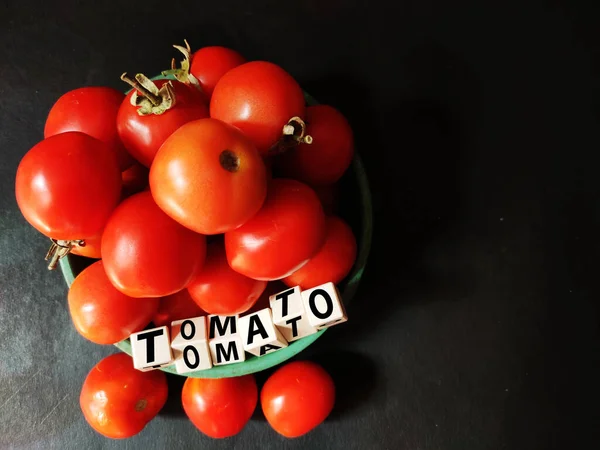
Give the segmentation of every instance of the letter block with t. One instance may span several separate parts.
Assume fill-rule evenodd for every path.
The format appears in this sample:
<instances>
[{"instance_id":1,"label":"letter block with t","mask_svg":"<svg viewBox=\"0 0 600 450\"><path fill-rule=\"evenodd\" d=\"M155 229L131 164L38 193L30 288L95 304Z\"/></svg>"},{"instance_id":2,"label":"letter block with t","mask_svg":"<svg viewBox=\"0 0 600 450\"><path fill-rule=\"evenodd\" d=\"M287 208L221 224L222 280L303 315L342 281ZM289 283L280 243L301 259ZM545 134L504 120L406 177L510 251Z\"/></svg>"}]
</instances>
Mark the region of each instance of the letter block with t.
<instances>
[{"instance_id":1,"label":"letter block with t","mask_svg":"<svg viewBox=\"0 0 600 450\"><path fill-rule=\"evenodd\" d=\"M343 303L335 285L331 282L306 290L302 291L302 299L308 316L308 320L310 324L318 329L324 329L347 321L347 315Z\"/></svg>"},{"instance_id":2,"label":"letter block with t","mask_svg":"<svg viewBox=\"0 0 600 450\"><path fill-rule=\"evenodd\" d=\"M212 368L212 361L208 345L206 325L206 318L203 316L183 320L173 321L171 324L171 337L172 335L171 347L174 351L175 361L175 367L178 373L182 374L198 370L204 370Z\"/></svg>"},{"instance_id":3,"label":"letter block with t","mask_svg":"<svg viewBox=\"0 0 600 450\"><path fill-rule=\"evenodd\" d=\"M300 288L298 286L268 297L272 311L273 322L286 340L291 342L315 333L319 330L309 323L307 314L303 305Z\"/></svg>"},{"instance_id":4,"label":"letter block with t","mask_svg":"<svg viewBox=\"0 0 600 450\"><path fill-rule=\"evenodd\" d=\"M133 363L135 368L141 371L150 371L173 363L168 327L164 326L157 328L143 331L131 334L130 338L132 350Z\"/></svg>"},{"instance_id":5,"label":"letter block with t","mask_svg":"<svg viewBox=\"0 0 600 450\"><path fill-rule=\"evenodd\" d=\"M238 326L239 316L230 316L208 315L209 339L209 344L213 365L222 365L245 361L245 355L242 342L242 338Z\"/></svg>"},{"instance_id":6,"label":"letter block with t","mask_svg":"<svg viewBox=\"0 0 600 450\"><path fill-rule=\"evenodd\" d=\"M257 356L263 356L267 353L289 346L286 340L275 326L272 319L270 308L266 308L254 313L241 317L239 323L245 351Z\"/></svg>"}]
</instances>

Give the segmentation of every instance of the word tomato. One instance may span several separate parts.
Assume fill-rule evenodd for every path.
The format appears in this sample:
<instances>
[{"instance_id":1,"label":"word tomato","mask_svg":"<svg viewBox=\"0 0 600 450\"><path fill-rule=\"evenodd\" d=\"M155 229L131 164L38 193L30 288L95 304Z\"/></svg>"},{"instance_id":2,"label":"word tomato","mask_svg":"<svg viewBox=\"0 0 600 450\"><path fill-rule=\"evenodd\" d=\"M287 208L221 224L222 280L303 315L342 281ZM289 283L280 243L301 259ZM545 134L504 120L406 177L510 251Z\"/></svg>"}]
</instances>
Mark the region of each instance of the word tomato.
<instances>
[{"instance_id":1,"label":"word tomato","mask_svg":"<svg viewBox=\"0 0 600 450\"><path fill-rule=\"evenodd\" d=\"M302 90L293 77L280 67L272 63L263 61L253 61L241 65L232 69L222 76L215 88L210 103L210 113L211 117L224 121L237 127L249 137L261 154L265 155L269 150L281 137L283 128L291 118L296 117L304 118L305 112L305 102Z\"/></svg>"},{"instance_id":2,"label":"word tomato","mask_svg":"<svg viewBox=\"0 0 600 450\"><path fill-rule=\"evenodd\" d=\"M65 132L48 138L35 145L22 159L17 170L15 187L17 203L26 220L44 235L59 240L81 240L99 235L110 215L118 203L121 189L121 174L114 154L107 148L107 144L81 132Z\"/></svg>"},{"instance_id":3,"label":"word tomato","mask_svg":"<svg viewBox=\"0 0 600 450\"><path fill-rule=\"evenodd\" d=\"M202 270L192 281L188 286L188 291L195 302L205 311L210 314L227 315L237 315L245 312L253 306L265 289L267 283L249 278L233 270L228 264L223 246L219 242L208 245L207 257Z\"/></svg>"},{"instance_id":4,"label":"word tomato","mask_svg":"<svg viewBox=\"0 0 600 450\"><path fill-rule=\"evenodd\" d=\"M206 246L205 237L186 228L171 219L154 203L150 192L145 191L134 195L123 201L117 208L106 225L102 238L101 251L106 273L111 282L118 290L131 297L161 297L173 294L185 288L201 267L205 258Z\"/></svg>"},{"instance_id":5,"label":"word tomato","mask_svg":"<svg viewBox=\"0 0 600 450\"><path fill-rule=\"evenodd\" d=\"M327 229L325 242L319 251L312 257L310 261L295 272L282 280L289 287L298 286L302 289L309 289L328 282L338 283L343 280L350 271L355 261L357 248L355 237L350 227L340 218L332 216L327 218Z\"/></svg>"},{"instance_id":6,"label":"word tomato","mask_svg":"<svg viewBox=\"0 0 600 450\"><path fill-rule=\"evenodd\" d=\"M352 130L346 118L333 107L325 105L309 106L306 110L307 133L313 138L310 145L301 143L278 157L277 165L283 176L296 179L310 185L324 185L331 184L339 180L351 163L354 151L354 143Z\"/></svg>"},{"instance_id":7,"label":"word tomato","mask_svg":"<svg viewBox=\"0 0 600 450\"><path fill-rule=\"evenodd\" d=\"M119 439L131 437L139 433L158 413L167 401L168 389L166 375L160 371L142 372L134 369L130 356L123 353L119 353L108 356L98 363L88 374L83 384L80 395L80 406L86 420L93 429L104 436L115 439Z\"/></svg>"},{"instance_id":8,"label":"word tomato","mask_svg":"<svg viewBox=\"0 0 600 450\"><path fill-rule=\"evenodd\" d=\"M158 309L159 303L158 299L148 298L141 299L129 297L115 289L106 276L103 261L97 261L82 271L75 279L70 288L68 296L69 311L75 328L83 337L97 344L114 344L127 338L132 333L142 330L150 321Z\"/></svg>"},{"instance_id":9,"label":"word tomato","mask_svg":"<svg viewBox=\"0 0 600 450\"><path fill-rule=\"evenodd\" d=\"M133 80L124 74L122 78L136 87L125 98L120 107L117 117L117 127L118 133L123 143L131 155L146 167L150 167L158 149L169 136L182 125L190 121L207 117L209 115L204 95L196 88L175 80L160 79L153 82L144 77L137 76L143 83Z\"/></svg>"},{"instance_id":10,"label":"word tomato","mask_svg":"<svg viewBox=\"0 0 600 450\"><path fill-rule=\"evenodd\" d=\"M209 46L197 50L192 56L190 72L198 81L207 98L210 99L217 83L226 72L246 62L243 56L231 49L219 46Z\"/></svg>"},{"instance_id":11,"label":"word tomato","mask_svg":"<svg viewBox=\"0 0 600 450\"><path fill-rule=\"evenodd\" d=\"M117 113L124 98L124 93L109 87L85 87L73 90L60 97L52 107L45 123L44 138L69 131L77 131L82 132L106 143L117 158L120 170L124 170L133 164L134 160L124 147L119 138L116 125Z\"/></svg>"},{"instance_id":12,"label":"word tomato","mask_svg":"<svg viewBox=\"0 0 600 450\"><path fill-rule=\"evenodd\" d=\"M274 179L271 183L265 202L260 211L242 226L225 234L225 247L229 265L236 271L248 277L261 280L273 280L283 278L292 274L309 261L317 252L324 242L326 233L325 216L318 197L311 188L295 180L281 179Z\"/></svg>"},{"instance_id":13,"label":"word tomato","mask_svg":"<svg viewBox=\"0 0 600 450\"><path fill-rule=\"evenodd\" d=\"M218 120L209 118L186 123L167 139L157 154L150 171L150 188L155 201L165 213L186 227L199 233L211 235L225 232L238 227L243 224L259 210L266 196L267 187L265 166L254 145L236 128Z\"/></svg>"},{"instance_id":14,"label":"word tomato","mask_svg":"<svg viewBox=\"0 0 600 450\"><path fill-rule=\"evenodd\" d=\"M251 374L239 377L215 379L187 378L182 391L182 402L185 413L195 426L203 433L214 438L225 438L239 433L250 419L256 407L258 399L258 391L255 379Z\"/></svg>"},{"instance_id":15,"label":"word tomato","mask_svg":"<svg viewBox=\"0 0 600 450\"><path fill-rule=\"evenodd\" d=\"M280 434L289 438L297 437L307 433L323 422L332 410L335 402L335 386L329 374L321 366L307 361L291 362L280 368L270 376L264 385L261 392L261 404L264 415L271 426Z\"/></svg>"}]
</instances>

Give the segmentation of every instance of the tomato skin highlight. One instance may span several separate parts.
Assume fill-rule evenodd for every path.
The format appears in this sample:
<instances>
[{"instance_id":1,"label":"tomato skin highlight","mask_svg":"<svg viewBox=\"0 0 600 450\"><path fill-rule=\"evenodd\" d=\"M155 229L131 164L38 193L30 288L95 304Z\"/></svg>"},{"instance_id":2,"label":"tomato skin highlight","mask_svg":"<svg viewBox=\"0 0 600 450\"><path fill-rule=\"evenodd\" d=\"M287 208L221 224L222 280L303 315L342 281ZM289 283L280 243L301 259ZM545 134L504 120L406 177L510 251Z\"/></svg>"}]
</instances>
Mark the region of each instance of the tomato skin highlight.
<instances>
[{"instance_id":1,"label":"tomato skin highlight","mask_svg":"<svg viewBox=\"0 0 600 450\"><path fill-rule=\"evenodd\" d=\"M280 434L289 438L298 437L307 433L323 422L332 410L335 402L335 386L329 374L320 366L314 363L306 361L297 361L285 365L272 374L263 386L261 393L261 404L264 415L271 426Z\"/></svg>"},{"instance_id":2,"label":"tomato skin highlight","mask_svg":"<svg viewBox=\"0 0 600 450\"><path fill-rule=\"evenodd\" d=\"M187 229L170 218L154 203L150 192L145 191L134 195L123 201L117 208L106 225L102 238L101 251L108 278L117 289L130 297L161 297L173 294L185 288L201 268L205 257L206 249L205 237Z\"/></svg>"},{"instance_id":3,"label":"tomato skin highlight","mask_svg":"<svg viewBox=\"0 0 600 450\"><path fill-rule=\"evenodd\" d=\"M266 196L267 187L265 166L254 145L236 128L219 120L207 118L187 123L170 136L158 152L150 171L150 189L156 202L165 213L184 226L199 233L208 235L224 233L243 224L259 210Z\"/></svg>"},{"instance_id":4,"label":"tomato skin highlight","mask_svg":"<svg viewBox=\"0 0 600 450\"><path fill-rule=\"evenodd\" d=\"M79 240L99 235L110 215L118 203L121 189L121 177L115 155L108 149L106 144L88 135L78 132L65 132L45 139L37 144L25 154L18 167L16 176L15 189L17 203L26 220L41 233L51 238L62 240Z\"/></svg>"},{"instance_id":5,"label":"tomato skin highlight","mask_svg":"<svg viewBox=\"0 0 600 450\"><path fill-rule=\"evenodd\" d=\"M258 400L258 389L253 375L247 375L239 377L215 379L187 378L182 391L182 405L187 416L200 431L213 438L223 438L232 436L240 432L249 420L256 408Z\"/></svg>"},{"instance_id":6,"label":"tomato skin highlight","mask_svg":"<svg viewBox=\"0 0 600 450\"><path fill-rule=\"evenodd\" d=\"M157 311L151 321L158 327L163 326L170 326L172 321L187 319L206 315L206 312L200 308L192 298L187 289L183 289L183 290L160 299L159 306Z\"/></svg>"},{"instance_id":7,"label":"tomato skin highlight","mask_svg":"<svg viewBox=\"0 0 600 450\"><path fill-rule=\"evenodd\" d=\"M192 56L192 60L190 68L190 73L198 80L203 91L209 100L217 83L226 72L246 62L245 58L237 52L231 49L220 46L208 46L197 50Z\"/></svg>"},{"instance_id":8,"label":"tomato skin highlight","mask_svg":"<svg viewBox=\"0 0 600 450\"><path fill-rule=\"evenodd\" d=\"M91 369L84 382L80 394L80 407L87 422L94 430L106 437L117 439L129 438L137 434L155 417L165 404L168 396L168 388L166 376L162 371L158 370L143 372L134 369L131 357L124 353L118 353L106 357Z\"/></svg>"},{"instance_id":9,"label":"tomato skin highlight","mask_svg":"<svg viewBox=\"0 0 600 450\"><path fill-rule=\"evenodd\" d=\"M207 257L203 268L188 286L188 290L195 303L209 314L230 315L242 314L251 308L265 290L267 283L263 281L253 280L231 269L228 264L223 245L219 243L213 243L208 246Z\"/></svg>"},{"instance_id":10,"label":"tomato skin highlight","mask_svg":"<svg viewBox=\"0 0 600 450\"><path fill-rule=\"evenodd\" d=\"M289 287L298 286L302 289L309 289L330 282L337 284L345 278L353 267L356 257L357 249L356 240L350 227L340 218L332 216L327 218L327 234L325 242L321 248L308 263L292 274L282 280Z\"/></svg>"},{"instance_id":11,"label":"tomato skin highlight","mask_svg":"<svg viewBox=\"0 0 600 450\"><path fill-rule=\"evenodd\" d=\"M117 158L120 170L125 170L134 163L134 159L127 151L119 138L116 126L117 113L125 96L121 91L108 87L83 87L68 92L61 96L52 107L46 120L44 131L44 138L70 131L77 131L82 132L106 143Z\"/></svg>"},{"instance_id":12,"label":"tomato skin highlight","mask_svg":"<svg viewBox=\"0 0 600 450\"><path fill-rule=\"evenodd\" d=\"M312 189L298 181L286 179L274 179L270 184L266 200L260 211L242 226L225 234L225 245L228 262L232 269L248 277L259 280L274 280L283 278L298 270L314 256L325 241L326 230L325 217L320 201Z\"/></svg>"},{"instance_id":13,"label":"tomato skin highlight","mask_svg":"<svg viewBox=\"0 0 600 450\"><path fill-rule=\"evenodd\" d=\"M307 134L311 135L313 139L312 145L302 143L280 156L277 162L283 176L296 179L312 186L326 185L334 183L339 180L351 164L354 152L354 142L352 129L344 116L333 107L326 105L317 105L306 108Z\"/></svg>"},{"instance_id":14,"label":"tomato skin highlight","mask_svg":"<svg viewBox=\"0 0 600 450\"><path fill-rule=\"evenodd\" d=\"M230 70L220 79L215 88L210 103L210 116L235 126L248 136L262 155L266 155L268 151L282 135L282 129L289 119L296 116L302 118L305 114L305 102L302 90L292 76L280 67L272 63L264 61L253 61L241 65Z\"/></svg>"},{"instance_id":15,"label":"tomato skin highlight","mask_svg":"<svg viewBox=\"0 0 600 450\"><path fill-rule=\"evenodd\" d=\"M131 298L115 289L106 276L103 261L97 261L82 271L75 279L70 288L68 296L69 311L75 328L83 337L97 344L114 344L128 338L131 333L141 331L150 321L157 310L159 305L158 299L148 298Z\"/></svg>"},{"instance_id":16,"label":"tomato skin highlight","mask_svg":"<svg viewBox=\"0 0 600 450\"><path fill-rule=\"evenodd\" d=\"M138 115L138 107L130 104L131 97L135 91L133 90L125 97L119 109L117 117L117 130L122 142L132 156L146 167L150 167L155 156L160 147L169 136L182 125L190 121L208 117L209 113L204 95L194 87L174 80L155 80L154 82L158 88L170 81L173 85L176 101L175 105L163 114L157 115L152 114L143 116Z\"/></svg>"}]
</instances>

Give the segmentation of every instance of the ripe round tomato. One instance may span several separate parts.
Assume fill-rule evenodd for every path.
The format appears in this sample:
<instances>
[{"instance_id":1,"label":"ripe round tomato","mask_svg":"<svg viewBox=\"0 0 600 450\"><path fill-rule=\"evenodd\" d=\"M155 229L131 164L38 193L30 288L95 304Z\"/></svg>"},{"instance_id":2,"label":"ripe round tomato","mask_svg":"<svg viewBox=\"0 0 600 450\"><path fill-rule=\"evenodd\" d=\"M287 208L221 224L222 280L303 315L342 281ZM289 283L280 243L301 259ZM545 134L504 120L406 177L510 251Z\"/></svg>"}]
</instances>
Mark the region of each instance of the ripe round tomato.
<instances>
[{"instance_id":1,"label":"ripe round tomato","mask_svg":"<svg viewBox=\"0 0 600 450\"><path fill-rule=\"evenodd\" d=\"M253 280L233 270L228 264L223 245L219 243L209 244L206 260L202 270L192 281L188 286L188 291L195 302L205 311L210 314L229 315L234 315L243 313L253 306L265 289L267 283L263 281Z\"/></svg>"},{"instance_id":2,"label":"ripe round tomato","mask_svg":"<svg viewBox=\"0 0 600 450\"><path fill-rule=\"evenodd\" d=\"M80 395L80 406L86 420L93 429L104 436L115 439L127 438L138 434L158 413L166 402L168 394L168 384L164 372L157 370L144 372L134 369L131 358L126 353L117 353L109 356L100 361L89 373L84 381Z\"/></svg>"},{"instance_id":3,"label":"ripe round tomato","mask_svg":"<svg viewBox=\"0 0 600 450\"><path fill-rule=\"evenodd\" d=\"M74 245L71 249L71 253L81 256L90 258L99 259L101 258L101 234L91 238L87 238L84 240L85 244L84 246Z\"/></svg>"},{"instance_id":4,"label":"ripe round tomato","mask_svg":"<svg viewBox=\"0 0 600 450\"><path fill-rule=\"evenodd\" d=\"M270 148L282 135L282 130L290 118L297 116L303 118L305 114L305 102L302 90L293 77L280 67L272 63L263 61L253 61L241 65L230 70L220 79L215 88L210 103L210 113L211 117L222 120L239 128L251 139L261 154L266 154Z\"/></svg>"},{"instance_id":5,"label":"ripe round tomato","mask_svg":"<svg viewBox=\"0 0 600 450\"><path fill-rule=\"evenodd\" d=\"M111 151L116 155L120 170L125 170L135 162L121 142L117 133L116 122L117 113L125 95L116 89L105 87L85 87L70 91L59 98L50 111L45 124L44 138L69 131L77 131L82 132L106 143Z\"/></svg>"},{"instance_id":6,"label":"ripe round tomato","mask_svg":"<svg viewBox=\"0 0 600 450\"><path fill-rule=\"evenodd\" d=\"M35 145L22 159L17 170L15 187L17 203L26 220L41 233L52 238L62 240L78 240L98 236L119 200L121 185L121 177L115 155L108 149L106 144L86 134L79 132L65 132L48 138Z\"/></svg>"},{"instance_id":7,"label":"ripe round tomato","mask_svg":"<svg viewBox=\"0 0 600 450\"><path fill-rule=\"evenodd\" d=\"M223 75L232 69L246 62L243 56L231 49L219 46L209 46L197 50L192 56L192 60L190 70L191 74L199 81L201 87L209 100L217 83Z\"/></svg>"},{"instance_id":8,"label":"ripe round tomato","mask_svg":"<svg viewBox=\"0 0 600 450\"><path fill-rule=\"evenodd\" d=\"M239 130L218 120L208 118L188 123L180 128L167 139L157 154L150 171L150 186L153 197L162 210L178 222L190 229L203 234L219 234L238 227L244 223L259 210L266 196L266 173L264 163L253 145Z\"/></svg>"},{"instance_id":9,"label":"ripe round tomato","mask_svg":"<svg viewBox=\"0 0 600 450\"><path fill-rule=\"evenodd\" d=\"M195 303L186 288L176 293L162 298L161 297L158 310L151 321L158 327L163 326L170 326L171 322L174 321L202 316L207 314Z\"/></svg>"},{"instance_id":10,"label":"ripe round tomato","mask_svg":"<svg viewBox=\"0 0 600 450\"><path fill-rule=\"evenodd\" d=\"M327 236L324 244L314 257L306 264L298 270L282 280L288 287L298 286L302 289L309 289L330 282L336 284L343 280L350 271L355 261L357 248L356 240L350 227L342 220L342 219L332 216L327 218Z\"/></svg>"},{"instance_id":11,"label":"ripe round tomato","mask_svg":"<svg viewBox=\"0 0 600 450\"><path fill-rule=\"evenodd\" d=\"M122 172L122 198L126 198L134 194L145 190L148 186L148 180L149 172L148 168L137 162L128 169Z\"/></svg>"},{"instance_id":12,"label":"ripe round tomato","mask_svg":"<svg viewBox=\"0 0 600 450\"><path fill-rule=\"evenodd\" d=\"M261 404L264 415L271 426L280 434L289 438L297 437L307 433L323 422L332 410L335 402L335 386L329 374L320 366L314 363L306 361L300 361L287 364L271 375L264 385L261 392Z\"/></svg>"},{"instance_id":13,"label":"ripe round tomato","mask_svg":"<svg viewBox=\"0 0 600 450\"><path fill-rule=\"evenodd\" d=\"M68 301L71 318L76 329L83 337L97 344L114 344L128 338L130 334L143 330L150 321L157 310L159 303L158 299L148 298L141 299L129 297L115 289L106 276L105 269L102 261L97 261L82 271L75 279L69 290Z\"/></svg>"},{"instance_id":14,"label":"ripe round tomato","mask_svg":"<svg viewBox=\"0 0 600 450\"><path fill-rule=\"evenodd\" d=\"M185 228L164 214L154 202L150 192L142 192L134 195L123 201L114 212L107 224L102 237L101 250L107 276L114 286L123 293L132 297L161 297L173 294L185 288L201 267L205 258L206 246L205 237Z\"/></svg>"},{"instance_id":15,"label":"ripe round tomato","mask_svg":"<svg viewBox=\"0 0 600 450\"><path fill-rule=\"evenodd\" d=\"M122 103L117 116L117 128L120 138L130 154L146 167L150 167L156 153L165 140L182 125L190 121L207 117L209 114L203 94L196 88L175 80L162 80L153 82L159 89L168 82L172 84L176 101L174 105L162 114L139 115L138 107L131 104L131 97L136 90L134 89L127 95Z\"/></svg>"},{"instance_id":16,"label":"ripe round tomato","mask_svg":"<svg viewBox=\"0 0 600 450\"><path fill-rule=\"evenodd\" d=\"M312 145L302 143L279 156L278 165L284 176L296 179L311 185L325 185L337 182L348 168L353 158L354 144L352 129L343 115L331 106L323 105L319 105L306 108L307 133L313 138Z\"/></svg>"},{"instance_id":17,"label":"ripe round tomato","mask_svg":"<svg viewBox=\"0 0 600 450\"><path fill-rule=\"evenodd\" d=\"M203 433L214 438L223 438L233 436L241 431L252 415L256 407L258 399L258 392L256 382L252 374L238 377L215 379L187 378L182 391L182 402L185 413L195 426Z\"/></svg>"},{"instance_id":18,"label":"ripe round tomato","mask_svg":"<svg viewBox=\"0 0 600 450\"><path fill-rule=\"evenodd\" d=\"M262 280L274 280L289 276L309 261L317 252L324 242L326 230L325 217L320 201L312 189L298 181L285 179L275 179L271 183L264 205L258 213L242 226L225 234L225 247L229 265L236 271L251 278Z\"/></svg>"}]
</instances>

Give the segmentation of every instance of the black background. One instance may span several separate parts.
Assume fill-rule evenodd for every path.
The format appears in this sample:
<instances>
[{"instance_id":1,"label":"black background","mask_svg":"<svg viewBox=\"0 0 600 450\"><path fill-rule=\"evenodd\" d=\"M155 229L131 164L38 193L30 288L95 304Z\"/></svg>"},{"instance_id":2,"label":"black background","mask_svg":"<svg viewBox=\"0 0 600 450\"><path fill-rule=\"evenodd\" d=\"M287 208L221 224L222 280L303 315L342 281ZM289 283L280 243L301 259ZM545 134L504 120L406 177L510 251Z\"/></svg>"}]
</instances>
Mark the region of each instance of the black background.
<instances>
[{"instance_id":1,"label":"black background","mask_svg":"<svg viewBox=\"0 0 600 450\"><path fill-rule=\"evenodd\" d=\"M600 357L598 319L599 226L600 63L597 7L557 1L364 1L350 0L144 2L1 0L0 7L0 269L0 448L98 448L523 449L580 448L599 445ZM110 441L91 431L78 409L79 388L88 370L104 356L117 350L88 343L73 330L66 305L66 287L59 272L47 273L43 259L48 242L24 221L14 201L14 175L21 156L42 137L44 119L51 105L65 91L88 84L125 88L117 77L126 70L156 74L177 53L169 46L186 38L195 47L213 44L232 46L251 59L266 59L284 66L313 96L342 110L350 119L370 178L375 208L375 242L364 281L349 311L350 321L328 333L301 356L320 361L330 370L338 386L338 405L327 422L305 437L288 442L271 430L259 413L238 436L220 442L207 439L183 417L178 402L179 378L172 380L172 397L164 411L139 435L127 441Z\"/></svg>"}]
</instances>

